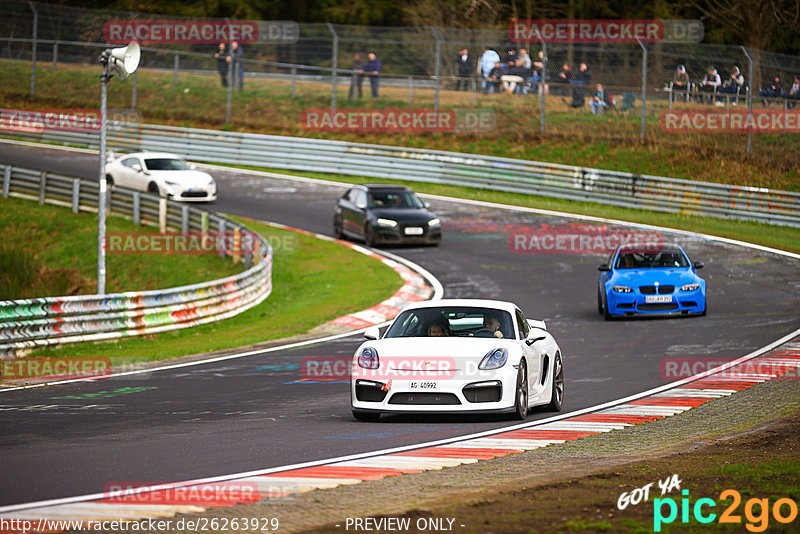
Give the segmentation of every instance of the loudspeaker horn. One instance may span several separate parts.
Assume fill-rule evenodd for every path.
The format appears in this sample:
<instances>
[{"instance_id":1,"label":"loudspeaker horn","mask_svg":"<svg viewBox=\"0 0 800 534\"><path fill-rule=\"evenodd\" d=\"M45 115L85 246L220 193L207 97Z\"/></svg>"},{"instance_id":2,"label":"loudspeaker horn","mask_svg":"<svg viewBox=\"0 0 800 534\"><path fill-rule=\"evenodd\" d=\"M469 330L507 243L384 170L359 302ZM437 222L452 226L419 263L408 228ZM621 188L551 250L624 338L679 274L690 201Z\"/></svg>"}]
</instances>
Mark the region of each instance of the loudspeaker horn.
<instances>
[{"instance_id":1,"label":"loudspeaker horn","mask_svg":"<svg viewBox=\"0 0 800 534\"><path fill-rule=\"evenodd\" d=\"M141 50L139 45L136 41L132 41L128 46L113 49L110 51L109 64L112 74L117 76L120 80L124 80L129 75L137 70L141 56Z\"/></svg>"}]
</instances>

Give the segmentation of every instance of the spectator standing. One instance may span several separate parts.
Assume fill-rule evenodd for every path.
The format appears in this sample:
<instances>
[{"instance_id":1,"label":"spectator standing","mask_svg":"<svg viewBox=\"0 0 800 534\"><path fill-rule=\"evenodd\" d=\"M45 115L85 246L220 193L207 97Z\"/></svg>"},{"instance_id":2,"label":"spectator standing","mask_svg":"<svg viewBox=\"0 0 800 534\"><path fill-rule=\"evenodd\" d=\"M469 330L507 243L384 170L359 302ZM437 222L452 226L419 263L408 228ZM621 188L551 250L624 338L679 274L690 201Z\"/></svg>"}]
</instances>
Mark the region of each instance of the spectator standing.
<instances>
[{"instance_id":1,"label":"spectator standing","mask_svg":"<svg viewBox=\"0 0 800 534\"><path fill-rule=\"evenodd\" d=\"M460 91L460 87L463 83L463 91L469 91L469 79L473 72L473 68L472 60L469 56L468 50L464 47L459 53L456 60L458 76L459 79L456 83L456 91Z\"/></svg>"},{"instance_id":2,"label":"spectator standing","mask_svg":"<svg viewBox=\"0 0 800 534\"><path fill-rule=\"evenodd\" d=\"M570 65L565 63L562 68L557 77L557 82L562 85L563 90L560 92L562 96L566 96L567 92L567 87L571 84L573 77Z\"/></svg>"},{"instance_id":3,"label":"spectator standing","mask_svg":"<svg viewBox=\"0 0 800 534\"><path fill-rule=\"evenodd\" d=\"M585 104L585 87L591 82L591 73L586 63L580 63L579 70L572 82L572 102L569 106L576 108L583 108Z\"/></svg>"},{"instance_id":4,"label":"spectator standing","mask_svg":"<svg viewBox=\"0 0 800 534\"><path fill-rule=\"evenodd\" d=\"M713 66L709 66L706 70L706 74L701 83L700 91L713 94L721 87L721 79L717 70ZM709 95L709 104L713 104L714 97Z\"/></svg>"},{"instance_id":5,"label":"spectator standing","mask_svg":"<svg viewBox=\"0 0 800 534\"><path fill-rule=\"evenodd\" d=\"M231 41L230 53L227 58L227 60L231 65L232 70L233 86L236 89L238 80L238 90L243 90L243 75L244 71L243 58L243 51L238 42L239 41Z\"/></svg>"},{"instance_id":6,"label":"spectator standing","mask_svg":"<svg viewBox=\"0 0 800 534\"><path fill-rule=\"evenodd\" d=\"M228 77L229 61L225 43L220 41L218 51L214 55L217 65L217 69L221 79L221 83L223 87L228 87Z\"/></svg>"},{"instance_id":7,"label":"spectator standing","mask_svg":"<svg viewBox=\"0 0 800 534\"><path fill-rule=\"evenodd\" d=\"M362 71L364 66L360 52L354 55L354 61L352 71L348 98L352 100L355 96L355 92L357 91L359 100L363 96L362 89L363 76Z\"/></svg>"},{"instance_id":8,"label":"spectator standing","mask_svg":"<svg viewBox=\"0 0 800 534\"><path fill-rule=\"evenodd\" d=\"M368 61L361 73L368 75L370 80L371 90L373 98L377 98L379 95L379 88L381 64L375 53L368 53Z\"/></svg>"},{"instance_id":9,"label":"spectator standing","mask_svg":"<svg viewBox=\"0 0 800 534\"><path fill-rule=\"evenodd\" d=\"M483 79L482 84L482 89L484 93L490 92L493 87L493 85L489 83L489 77L495 66L500 60L498 53L494 50L486 46L479 62L479 73Z\"/></svg>"}]
</instances>

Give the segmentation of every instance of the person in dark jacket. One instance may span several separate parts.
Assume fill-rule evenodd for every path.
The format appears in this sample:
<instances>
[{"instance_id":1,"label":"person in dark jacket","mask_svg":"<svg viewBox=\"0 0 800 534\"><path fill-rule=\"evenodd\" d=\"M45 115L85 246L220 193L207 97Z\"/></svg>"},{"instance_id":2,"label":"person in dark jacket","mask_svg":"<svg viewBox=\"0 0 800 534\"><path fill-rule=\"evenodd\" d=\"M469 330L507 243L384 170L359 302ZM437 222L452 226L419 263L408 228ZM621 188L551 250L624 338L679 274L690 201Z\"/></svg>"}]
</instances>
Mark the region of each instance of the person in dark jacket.
<instances>
[{"instance_id":1,"label":"person in dark jacket","mask_svg":"<svg viewBox=\"0 0 800 534\"><path fill-rule=\"evenodd\" d=\"M797 100L800 100L800 75L794 75L793 82L787 94L787 98L794 101L787 102L787 107L790 109L795 109L797 105Z\"/></svg>"},{"instance_id":2,"label":"person in dark jacket","mask_svg":"<svg viewBox=\"0 0 800 534\"><path fill-rule=\"evenodd\" d=\"M221 79L221 83L223 87L228 87L228 56L225 43L220 41L218 51L213 55L216 60L218 73L220 74Z\"/></svg>"},{"instance_id":3,"label":"person in dark jacket","mask_svg":"<svg viewBox=\"0 0 800 534\"><path fill-rule=\"evenodd\" d=\"M381 63L375 53L369 53L368 57L368 61L361 72L369 77L373 99L378 97L378 93L380 78Z\"/></svg>"},{"instance_id":4,"label":"person in dark jacket","mask_svg":"<svg viewBox=\"0 0 800 534\"><path fill-rule=\"evenodd\" d=\"M766 105L770 105L771 101L767 99L780 98L783 94L783 88L781 78L779 74L774 74L773 80L767 88L759 90L759 96L763 97L761 102Z\"/></svg>"},{"instance_id":5,"label":"person in dark jacket","mask_svg":"<svg viewBox=\"0 0 800 534\"><path fill-rule=\"evenodd\" d=\"M573 78L573 74L570 65L565 63L555 79L555 82L559 85L559 90L557 94L564 96L568 95L567 91L567 87L571 84Z\"/></svg>"},{"instance_id":6,"label":"person in dark jacket","mask_svg":"<svg viewBox=\"0 0 800 534\"><path fill-rule=\"evenodd\" d=\"M233 83L233 87L237 89L237 81L239 90L243 90L243 75L244 71L243 58L243 51L238 42L234 40L231 43L230 52L226 60L231 63Z\"/></svg>"},{"instance_id":7,"label":"person in dark jacket","mask_svg":"<svg viewBox=\"0 0 800 534\"><path fill-rule=\"evenodd\" d=\"M364 64L360 53L356 53L354 56L354 60L349 91L348 98L353 100L357 89L358 98L363 98L362 87L363 78L362 69Z\"/></svg>"},{"instance_id":8,"label":"person in dark jacket","mask_svg":"<svg viewBox=\"0 0 800 534\"><path fill-rule=\"evenodd\" d=\"M469 79L473 73L474 67L468 51L466 48L460 51L456 59L458 76L459 80L456 81L456 91L459 91L462 86L464 91L469 90Z\"/></svg>"},{"instance_id":9,"label":"person in dark jacket","mask_svg":"<svg viewBox=\"0 0 800 534\"><path fill-rule=\"evenodd\" d=\"M569 106L576 108L583 108L585 104L585 87L591 82L591 73L586 63L580 63L579 70L571 82L572 86L572 102Z\"/></svg>"}]
</instances>

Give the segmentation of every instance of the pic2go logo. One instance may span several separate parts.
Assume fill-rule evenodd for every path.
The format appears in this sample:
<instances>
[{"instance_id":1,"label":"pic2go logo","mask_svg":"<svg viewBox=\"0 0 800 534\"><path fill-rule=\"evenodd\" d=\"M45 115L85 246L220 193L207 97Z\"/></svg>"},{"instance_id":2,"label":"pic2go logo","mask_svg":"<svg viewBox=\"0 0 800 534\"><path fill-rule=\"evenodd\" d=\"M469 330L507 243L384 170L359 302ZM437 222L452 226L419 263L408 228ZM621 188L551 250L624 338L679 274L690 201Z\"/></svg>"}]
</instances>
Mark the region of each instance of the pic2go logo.
<instances>
[{"instance_id":1,"label":"pic2go logo","mask_svg":"<svg viewBox=\"0 0 800 534\"><path fill-rule=\"evenodd\" d=\"M698 499L692 507L688 498L689 492L685 488L682 492L683 497L680 505L671 497L654 499L653 524L654 532L661 532L662 524L672 524L678 517L679 510L681 515L680 522L688 525L690 518L690 510L695 520L703 524L712 523L718 515L708 510L717 506L717 502L709 498ZM798 516L798 504L788 498L781 498L774 502L770 509L770 501L766 498L750 498L744 504L744 514L746 519L745 528L751 532L763 532L768 528L770 515L778 522L784 524L792 523ZM740 493L736 490L730 489L721 492L719 496L720 500L733 500L719 517L718 523L722 524L726 523L741 524L743 519L736 512L742 501Z\"/></svg>"}]
</instances>

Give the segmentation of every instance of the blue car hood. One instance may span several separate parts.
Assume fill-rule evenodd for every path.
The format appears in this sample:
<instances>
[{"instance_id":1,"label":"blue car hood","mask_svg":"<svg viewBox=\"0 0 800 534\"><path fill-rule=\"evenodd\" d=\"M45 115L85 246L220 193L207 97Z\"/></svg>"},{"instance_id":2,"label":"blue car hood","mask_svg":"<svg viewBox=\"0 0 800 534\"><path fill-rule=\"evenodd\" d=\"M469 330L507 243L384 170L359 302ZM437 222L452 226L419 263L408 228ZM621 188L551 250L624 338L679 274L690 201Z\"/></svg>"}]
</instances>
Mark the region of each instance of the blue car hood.
<instances>
[{"instance_id":1,"label":"blue car hood","mask_svg":"<svg viewBox=\"0 0 800 534\"><path fill-rule=\"evenodd\" d=\"M679 285L697 282L701 280L689 267L685 268L662 268L640 269L627 269L615 271L614 275L610 281L616 284L625 284L634 287L645 285L653 285L657 282L661 285L667 284L679 286Z\"/></svg>"}]
</instances>

